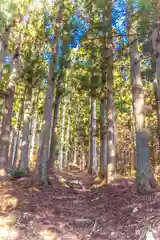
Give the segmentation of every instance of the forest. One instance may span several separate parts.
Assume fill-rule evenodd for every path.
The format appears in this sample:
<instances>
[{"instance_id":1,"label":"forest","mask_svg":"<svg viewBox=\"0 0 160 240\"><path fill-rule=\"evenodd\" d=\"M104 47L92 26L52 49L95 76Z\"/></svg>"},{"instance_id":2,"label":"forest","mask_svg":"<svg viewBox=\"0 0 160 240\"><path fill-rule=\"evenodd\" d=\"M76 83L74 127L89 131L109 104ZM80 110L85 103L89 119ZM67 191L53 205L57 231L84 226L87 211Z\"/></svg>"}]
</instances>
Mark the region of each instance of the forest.
<instances>
[{"instance_id":1,"label":"forest","mask_svg":"<svg viewBox=\"0 0 160 240\"><path fill-rule=\"evenodd\" d=\"M0 240L109 240L160 240L160 235L160 123L160 0L19 0L0 0Z\"/></svg>"}]
</instances>

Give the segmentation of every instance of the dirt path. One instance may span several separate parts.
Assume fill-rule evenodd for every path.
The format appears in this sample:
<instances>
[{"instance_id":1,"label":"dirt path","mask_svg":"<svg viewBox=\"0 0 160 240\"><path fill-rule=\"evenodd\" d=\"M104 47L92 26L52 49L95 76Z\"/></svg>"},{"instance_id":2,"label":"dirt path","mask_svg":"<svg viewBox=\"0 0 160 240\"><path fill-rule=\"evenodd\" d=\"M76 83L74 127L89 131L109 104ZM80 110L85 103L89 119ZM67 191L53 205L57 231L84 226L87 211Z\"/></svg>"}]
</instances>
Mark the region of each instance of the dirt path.
<instances>
[{"instance_id":1,"label":"dirt path","mask_svg":"<svg viewBox=\"0 0 160 240\"><path fill-rule=\"evenodd\" d=\"M93 240L106 240L110 239L121 240L141 240L146 239L155 240L160 239L160 197L159 193L144 196L135 194L134 181L129 179L119 180L112 184L106 187L96 188L90 188L93 183L93 178L82 173L72 173L65 173L57 174L57 179L53 179L53 184L47 188L41 187L41 188L25 186L24 181L18 181L10 183L6 185L1 184L0 189L1 196L5 194L11 194L13 200L15 196L19 199L20 203L16 210L0 212L0 239L17 240L38 240L42 239L51 240ZM13 223L4 223L8 216L12 217ZM148 238L151 234L155 238Z\"/></svg>"}]
</instances>

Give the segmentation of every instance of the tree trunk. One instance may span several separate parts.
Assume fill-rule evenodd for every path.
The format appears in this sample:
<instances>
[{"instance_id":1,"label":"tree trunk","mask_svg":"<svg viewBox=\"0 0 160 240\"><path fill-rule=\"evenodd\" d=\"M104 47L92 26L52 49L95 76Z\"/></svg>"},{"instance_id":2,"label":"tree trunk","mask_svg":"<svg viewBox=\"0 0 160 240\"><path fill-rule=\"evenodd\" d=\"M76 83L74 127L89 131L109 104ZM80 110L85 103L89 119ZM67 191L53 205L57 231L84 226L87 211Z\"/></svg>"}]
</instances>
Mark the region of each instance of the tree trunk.
<instances>
[{"instance_id":1,"label":"tree trunk","mask_svg":"<svg viewBox=\"0 0 160 240\"><path fill-rule=\"evenodd\" d=\"M131 70L132 91L133 99L133 109L135 118L136 132L136 178L137 190L141 192L147 191L151 188L156 186L152 171L151 169L149 152L148 139L148 137L146 133L144 119L144 107L145 109L144 100L144 93L142 79L141 80L140 59L138 49L137 35L135 31L135 26L136 25L132 26L132 20L129 15L129 28L130 26L129 33L130 37L129 38L130 48Z\"/></svg>"},{"instance_id":2,"label":"tree trunk","mask_svg":"<svg viewBox=\"0 0 160 240\"><path fill-rule=\"evenodd\" d=\"M29 148L29 160L33 160L32 159L34 153L34 150L36 138L36 134L38 122L39 119L38 118L37 107L36 109L37 105L39 92L39 89L33 89L32 94L32 104L31 117L30 124L31 128L30 130L31 138Z\"/></svg>"},{"instance_id":3,"label":"tree trunk","mask_svg":"<svg viewBox=\"0 0 160 240\"><path fill-rule=\"evenodd\" d=\"M57 63L58 41L60 30L60 23L62 19L63 11L64 7L64 3L63 1L60 5L59 10L57 14L57 18L55 23L54 26L54 38L52 48L54 51L49 67L49 74L47 84L47 88L45 100L44 111L44 118L43 116L44 123L42 129L41 138L41 142L38 153L38 156L35 169L33 180L37 182L39 182L43 184L48 184L48 174L47 170L48 164L49 149L51 125L52 117L52 106L54 97L53 96L56 82L57 74Z\"/></svg>"},{"instance_id":4,"label":"tree trunk","mask_svg":"<svg viewBox=\"0 0 160 240\"><path fill-rule=\"evenodd\" d=\"M47 168L48 154L49 150L50 132L51 128L52 112L53 96L55 84L55 79L53 82L51 77L49 77L46 93L44 111L44 118L43 116L44 123L42 128L41 139L40 148L39 146L38 155L34 176L34 180L38 182L40 181L43 184L48 184ZM52 69L52 65L50 65L50 76L51 74Z\"/></svg>"},{"instance_id":5,"label":"tree trunk","mask_svg":"<svg viewBox=\"0 0 160 240\"><path fill-rule=\"evenodd\" d=\"M97 157L96 140L96 101L93 96L92 98L91 96L91 130L90 135L91 133L90 142L90 163L88 171L90 174L94 174L97 175Z\"/></svg>"},{"instance_id":6,"label":"tree trunk","mask_svg":"<svg viewBox=\"0 0 160 240\"><path fill-rule=\"evenodd\" d=\"M159 40L160 34L160 24L158 24L156 28L153 30L152 37L152 45L154 56L153 56L155 60L156 66L156 75L155 79L153 83L154 90L156 102L157 121L157 134L159 141L159 147L160 145L160 38Z\"/></svg>"},{"instance_id":7,"label":"tree trunk","mask_svg":"<svg viewBox=\"0 0 160 240\"><path fill-rule=\"evenodd\" d=\"M100 106L100 178L103 179L105 178L105 176L107 169L106 170L107 164L107 139L106 122L106 118L105 114L106 104L105 99L101 99Z\"/></svg>"},{"instance_id":8,"label":"tree trunk","mask_svg":"<svg viewBox=\"0 0 160 240\"><path fill-rule=\"evenodd\" d=\"M113 52L112 47L111 47L113 43L112 36L112 18L111 16L112 14L110 10L110 17L109 15L110 22L109 26L111 30L110 31L108 34L107 41L108 46L107 53L108 51L107 57L108 55L108 61L107 66L108 64L107 71L107 122L108 144L107 149L108 149L107 153L108 157L107 156L108 162L108 177L109 179L113 179L115 177L116 171L116 157L115 134L115 115L114 96L113 77Z\"/></svg>"},{"instance_id":9,"label":"tree trunk","mask_svg":"<svg viewBox=\"0 0 160 240\"><path fill-rule=\"evenodd\" d=\"M34 153L35 140L36 136L37 124L37 115L35 115L33 116L36 118L32 119L32 132L30 146L29 158L31 161Z\"/></svg>"},{"instance_id":10,"label":"tree trunk","mask_svg":"<svg viewBox=\"0 0 160 240\"><path fill-rule=\"evenodd\" d=\"M66 142L65 140L66 144L65 148L64 161L64 168L67 169L68 169L68 160L69 146L69 141L70 127L70 113L68 113L68 123L66 135Z\"/></svg>"},{"instance_id":11,"label":"tree trunk","mask_svg":"<svg viewBox=\"0 0 160 240\"><path fill-rule=\"evenodd\" d=\"M130 122L131 120L131 129L130 127L131 135L131 142L132 146L131 157L131 176L135 176L136 164L136 159L135 161L136 157L135 144L136 143L135 136L135 122L133 114L133 109L132 107Z\"/></svg>"},{"instance_id":12,"label":"tree trunk","mask_svg":"<svg viewBox=\"0 0 160 240\"><path fill-rule=\"evenodd\" d=\"M7 54L8 46L9 37L10 33L11 25L10 25L6 27L5 30L4 34L1 36L0 45L0 81L2 78L2 73L5 60L6 54Z\"/></svg>"},{"instance_id":13,"label":"tree trunk","mask_svg":"<svg viewBox=\"0 0 160 240\"><path fill-rule=\"evenodd\" d=\"M108 182L108 177L111 181L114 177L116 172L116 160L115 155L116 151L115 138L115 114L114 97L113 76L113 52L112 45L113 47L112 26L112 2L113 1L109 0L105 6L103 16L103 23L105 27L103 31L104 35L104 40L102 52L103 59L102 62L102 80L103 84L102 88L101 99L107 100L106 113L107 123L106 121L107 127L106 125L107 133L107 161L108 167L105 174L106 182Z\"/></svg>"},{"instance_id":14,"label":"tree trunk","mask_svg":"<svg viewBox=\"0 0 160 240\"><path fill-rule=\"evenodd\" d=\"M16 129L13 129L12 132L12 137L10 149L10 158L9 156L10 160L11 166L13 166L13 161L15 154L16 147L17 141L17 133Z\"/></svg>"},{"instance_id":15,"label":"tree trunk","mask_svg":"<svg viewBox=\"0 0 160 240\"><path fill-rule=\"evenodd\" d=\"M76 166L77 164L77 138L75 135L74 140L73 153L73 162Z\"/></svg>"},{"instance_id":16,"label":"tree trunk","mask_svg":"<svg viewBox=\"0 0 160 240\"><path fill-rule=\"evenodd\" d=\"M63 168L63 164L64 148L64 139L65 123L65 112L66 110L65 103L63 103L62 112L62 119L61 132L60 141L60 145L59 160L59 169L61 172Z\"/></svg>"},{"instance_id":17,"label":"tree trunk","mask_svg":"<svg viewBox=\"0 0 160 240\"><path fill-rule=\"evenodd\" d=\"M150 191L150 189L156 187L156 183L152 172L151 169L149 158L150 153L149 155L148 138L148 133L143 130L142 132L140 131L136 131L136 164L137 170L136 179L136 183L138 192L143 193L147 191Z\"/></svg>"},{"instance_id":18,"label":"tree trunk","mask_svg":"<svg viewBox=\"0 0 160 240\"><path fill-rule=\"evenodd\" d=\"M15 128L16 134L15 145L14 145L12 158L10 158L10 162L12 163L12 168L15 168L16 167L17 159L18 150L20 141L21 132L21 128L24 112L24 105L26 93L26 88L25 88L22 101L20 109L18 116L17 125Z\"/></svg>"},{"instance_id":19,"label":"tree trunk","mask_svg":"<svg viewBox=\"0 0 160 240\"><path fill-rule=\"evenodd\" d=\"M11 68L11 74L9 80L9 82L6 93L4 110L3 117L1 134L0 139L0 176L4 176L3 177L7 176L8 160L8 156L10 140L11 125L12 111L14 99L15 87L15 82L17 75L18 68L19 62L19 46L18 46L13 57Z\"/></svg>"},{"instance_id":20,"label":"tree trunk","mask_svg":"<svg viewBox=\"0 0 160 240\"><path fill-rule=\"evenodd\" d=\"M51 138L50 151L48 163L48 171L51 171L54 165L55 158L55 154L57 141L57 126L58 122L59 112L61 97L61 92L60 88L61 84L61 79L58 79L57 85L56 96L55 101L54 114L52 122L52 131Z\"/></svg>"},{"instance_id":21,"label":"tree trunk","mask_svg":"<svg viewBox=\"0 0 160 240\"><path fill-rule=\"evenodd\" d=\"M20 168L27 170L28 170L29 152L29 137L30 131L29 127L30 125L31 107L32 90L32 86L28 86L27 93L26 91L26 96L24 108L24 121L23 125L22 142L21 155L20 164Z\"/></svg>"}]
</instances>

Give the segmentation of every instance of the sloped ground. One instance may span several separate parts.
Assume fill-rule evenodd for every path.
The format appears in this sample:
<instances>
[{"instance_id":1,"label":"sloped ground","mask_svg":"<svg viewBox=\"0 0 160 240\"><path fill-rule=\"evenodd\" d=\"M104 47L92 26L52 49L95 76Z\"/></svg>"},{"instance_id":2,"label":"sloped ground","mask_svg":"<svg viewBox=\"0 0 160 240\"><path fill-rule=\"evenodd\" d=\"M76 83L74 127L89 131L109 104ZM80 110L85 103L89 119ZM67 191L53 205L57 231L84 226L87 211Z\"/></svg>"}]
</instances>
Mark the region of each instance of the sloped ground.
<instances>
[{"instance_id":1,"label":"sloped ground","mask_svg":"<svg viewBox=\"0 0 160 240\"><path fill-rule=\"evenodd\" d=\"M38 240L42 239L51 240L99 240L106 240L110 239L114 240L139 240L148 239L146 240L160 239L160 193L156 193L147 195L138 195L135 191L134 180L130 179L120 179L111 184L106 187L96 188L90 189L93 182L93 178L82 173L63 173L57 174L57 178L54 178L52 186L39 188L35 187L26 186L23 181L17 181L5 184L1 184L0 188L1 200L0 205L2 210L0 216L0 239L17 240ZM8 202L8 209L12 205L17 209L13 210L5 209L2 198L6 193L11 195L10 203ZM19 205L14 201L17 197L19 200Z\"/></svg>"}]
</instances>

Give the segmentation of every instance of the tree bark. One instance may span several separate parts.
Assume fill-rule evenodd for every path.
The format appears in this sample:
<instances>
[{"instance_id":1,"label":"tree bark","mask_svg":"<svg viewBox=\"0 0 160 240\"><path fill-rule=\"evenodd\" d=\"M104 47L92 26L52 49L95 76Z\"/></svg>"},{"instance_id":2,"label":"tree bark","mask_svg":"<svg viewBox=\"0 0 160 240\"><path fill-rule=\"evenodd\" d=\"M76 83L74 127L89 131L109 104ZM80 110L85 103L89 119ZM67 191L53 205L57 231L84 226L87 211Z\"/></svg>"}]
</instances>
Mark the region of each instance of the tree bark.
<instances>
[{"instance_id":1,"label":"tree bark","mask_svg":"<svg viewBox=\"0 0 160 240\"><path fill-rule=\"evenodd\" d=\"M52 113L53 96L55 88L56 81L57 75L57 59L58 41L60 30L60 23L62 19L64 6L64 2L63 1L60 5L59 11L58 12L56 21L54 25L54 39L53 43L52 48L54 52L49 66L49 74L47 84L47 88L45 100L44 111L44 118L43 116L44 123L42 128L41 139L41 143L39 148L37 161L33 178L34 181L39 182L42 184L48 184L49 179L48 176L47 168L49 153L50 133L51 129Z\"/></svg>"},{"instance_id":2,"label":"tree bark","mask_svg":"<svg viewBox=\"0 0 160 240\"><path fill-rule=\"evenodd\" d=\"M66 135L66 141L64 142L66 142L65 146L66 144L65 148L64 161L64 168L67 169L68 169L68 156L69 148L68 144L69 146L69 141L70 127L70 113L68 113L68 123Z\"/></svg>"},{"instance_id":3,"label":"tree bark","mask_svg":"<svg viewBox=\"0 0 160 240\"><path fill-rule=\"evenodd\" d=\"M15 81L17 77L17 73L19 64L19 47L18 45L14 54L11 67L11 74L9 78L9 82L6 93L4 109L3 117L1 134L0 139L0 175L4 177L7 176L8 160L8 155L10 142L11 124L12 112L14 99L15 89Z\"/></svg>"},{"instance_id":4,"label":"tree bark","mask_svg":"<svg viewBox=\"0 0 160 240\"><path fill-rule=\"evenodd\" d=\"M75 136L74 139L73 152L73 162L76 166L77 164L77 136Z\"/></svg>"},{"instance_id":5,"label":"tree bark","mask_svg":"<svg viewBox=\"0 0 160 240\"><path fill-rule=\"evenodd\" d=\"M8 46L9 37L10 33L11 25L8 25L5 29L5 31L3 35L1 36L0 45L0 81L2 78L2 73L5 60L6 54L7 54Z\"/></svg>"},{"instance_id":6,"label":"tree bark","mask_svg":"<svg viewBox=\"0 0 160 240\"><path fill-rule=\"evenodd\" d=\"M149 158L150 153L149 155L148 138L148 133L143 130L142 132L140 131L136 131L136 160L137 158L136 164L137 170L136 179L137 191L141 193L143 193L147 191L150 191L151 188L155 188L156 187L156 183L152 172L151 169Z\"/></svg>"},{"instance_id":7,"label":"tree bark","mask_svg":"<svg viewBox=\"0 0 160 240\"><path fill-rule=\"evenodd\" d=\"M88 171L88 173L97 175L97 154L96 137L96 100L92 95L91 98L91 128L90 135L91 133L90 142L90 163Z\"/></svg>"},{"instance_id":8,"label":"tree bark","mask_svg":"<svg viewBox=\"0 0 160 240\"><path fill-rule=\"evenodd\" d=\"M102 85L101 98L102 100L107 102L106 111L106 116L107 120L106 124L107 136L107 167L105 175L105 180L107 184L109 178L111 180L115 177L116 171L116 158L115 153L116 155L115 134L115 112L114 97L113 66L113 50L112 45L113 47L112 26L112 1L110 0L106 3L103 14L103 23L105 27L103 31L104 36L104 40L102 52L103 59L102 60ZM106 138L105 135L104 135L104 139ZM104 134L106 134L105 130Z\"/></svg>"},{"instance_id":9,"label":"tree bark","mask_svg":"<svg viewBox=\"0 0 160 240\"><path fill-rule=\"evenodd\" d=\"M136 138L136 178L137 190L141 192L147 191L151 188L156 186L155 179L154 179L150 163L149 148L148 143L148 139L145 128L144 115L144 107L145 109L144 100L144 94L143 85L141 77L140 60L138 49L138 45L137 36L135 28L136 27L132 25L133 19L132 21L131 17L129 13L129 32L130 38L129 36L130 50L131 72L132 91L133 99L133 109L135 118Z\"/></svg>"},{"instance_id":10,"label":"tree bark","mask_svg":"<svg viewBox=\"0 0 160 240\"><path fill-rule=\"evenodd\" d=\"M56 146L57 138L57 128L59 113L61 97L61 88L60 90L61 84L61 79L58 79L57 85L56 96L55 101L54 114L52 122L52 131L51 138L50 151L48 163L48 171L51 171L54 165L55 157Z\"/></svg>"},{"instance_id":11,"label":"tree bark","mask_svg":"<svg viewBox=\"0 0 160 240\"><path fill-rule=\"evenodd\" d=\"M30 132L31 138L29 146L29 158L31 161L32 157L33 157L35 144L36 136L38 121L38 116L37 107L38 107L37 105L39 92L39 88L37 89L33 89L32 94L32 105L31 114L30 125L31 127Z\"/></svg>"},{"instance_id":12,"label":"tree bark","mask_svg":"<svg viewBox=\"0 0 160 240\"><path fill-rule=\"evenodd\" d=\"M42 129L41 137L41 141L40 146L38 152L38 156L36 164L33 180L39 182L43 184L48 184L47 167L48 156L49 150L50 132L51 128L52 112L53 96L55 84L55 79L53 82L51 77L51 76L50 76L48 81L46 93L44 111L44 115L43 119L44 123ZM50 65L50 75L51 75L52 69L52 65Z\"/></svg>"},{"instance_id":13,"label":"tree bark","mask_svg":"<svg viewBox=\"0 0 160 240\"><path fill-rule=\"evenodd\" d=\"M23 125L22 142L21 155L20 164L20 168L27 170L28 170L29 152L29 140L30 130L29 128L30 124L31 110L31 106L32 90L32 86L28 86L27 89L25 102L24 109L24 120Z\"/></svg>"},{"instance_id":14,"label":"tree bark","mask_svg":"<svg viewBox=\"0 0 160 240\"><path fill-rule=\"evenodd\" d=\"M154 91L155 95L156 103L157 121L157 134L159 141L159 147L160 145L160 24L157 24L157 27L153 30L152 35L152 45L153 51L154 57L153 55L156 65L156 76L154 81L153 84Z\"/></svg>"},{"instance_id":15,"label":"tree bark","mask_svg":"<svg viewBox=\"0 0 160 240\"><path fill-rule=\"evenodd\" d=\"M103 179L105 178L105 176L107 169L106 170L107 164L107 133L105 125L106 127L106 118L105 114L106 104L105 99L101 99L100 106L100 171L99 175L100 173L100 178Z\"/></svg>"},{"instance_id":16,"label":"tree bark","mask_svg":"<svg viewBox=\"0 0 160 240\"><path fill-rule=\"evenodd\" d=\"M63 164L64 150L64 139L65 123L65 119L66 109L65 102L63 103L62 112L62 119L61 132L60 141L60 145L59 160L59 169L61 172L63 168Z\"/></svg>"}]
</instances>

